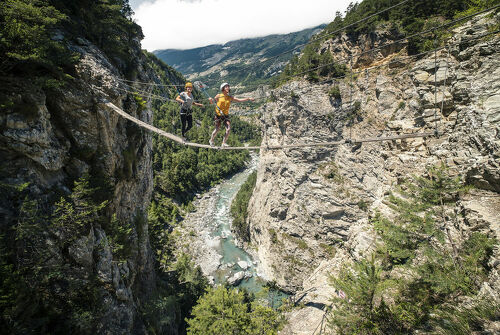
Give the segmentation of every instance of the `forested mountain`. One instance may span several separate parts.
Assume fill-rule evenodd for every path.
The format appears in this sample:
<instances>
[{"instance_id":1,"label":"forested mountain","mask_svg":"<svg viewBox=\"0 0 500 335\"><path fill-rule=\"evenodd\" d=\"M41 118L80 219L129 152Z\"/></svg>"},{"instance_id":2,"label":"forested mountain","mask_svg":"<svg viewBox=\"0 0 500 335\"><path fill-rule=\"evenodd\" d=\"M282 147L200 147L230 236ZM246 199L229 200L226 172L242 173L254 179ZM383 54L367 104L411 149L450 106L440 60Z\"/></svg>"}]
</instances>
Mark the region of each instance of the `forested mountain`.
<instances>
[{"instance_id":1,"label":"forested mountain","mask_svg":"<svg viewBox=\"0 0 500 335\"><path fill-rule=\"evenodd\" d=\"M155 55L182 73L188 78L204 81L212 88L224 81L230 82L234 85L238 84L245 85L254 85L268 82L270 77L278 73L294 54L300 53L302 44L307 43L312 36L322 30L326 25L320 26L292 33L279 35L279 34L256 38L249 38L229 42L223 45L214 45L186 50L167 49L154 51ZM285 52L293 49L293 52Z\"/></svg>"}]
</instances>

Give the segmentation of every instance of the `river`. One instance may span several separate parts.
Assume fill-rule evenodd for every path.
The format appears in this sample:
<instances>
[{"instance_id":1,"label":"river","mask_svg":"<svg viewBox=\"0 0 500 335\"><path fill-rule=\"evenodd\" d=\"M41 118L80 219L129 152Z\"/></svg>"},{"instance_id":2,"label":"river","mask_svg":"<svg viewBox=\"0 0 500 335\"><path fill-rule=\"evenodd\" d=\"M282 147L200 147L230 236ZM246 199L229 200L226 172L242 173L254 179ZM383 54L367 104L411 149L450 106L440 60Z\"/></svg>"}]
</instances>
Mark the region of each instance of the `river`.
<instances>
[{"instance_id":1,"label":"river","mask_svg":"<svg viewBox=\"0 0 500 335\"><path fill-rule=\"evenodd\" d=\"M231 231L231 222L230 207L233 199L250 174L256 170L259 155L252 154L252 158L246 169L215 187L194 201L196 211L187 215L183 221L182 230L189 233L183 235L190 238L185 245L189 250L196 264L200 266L204 274L215 284L219 284L234 280L238 277L245 277L235 286L244 288L253 293L258 293L266 282L259 272L259 260L254 258L244 250L237 246L237 242ZM287 297L283 292L275 291L272 295L278 304L282 297Z\"/></svg>"}]
</instances>

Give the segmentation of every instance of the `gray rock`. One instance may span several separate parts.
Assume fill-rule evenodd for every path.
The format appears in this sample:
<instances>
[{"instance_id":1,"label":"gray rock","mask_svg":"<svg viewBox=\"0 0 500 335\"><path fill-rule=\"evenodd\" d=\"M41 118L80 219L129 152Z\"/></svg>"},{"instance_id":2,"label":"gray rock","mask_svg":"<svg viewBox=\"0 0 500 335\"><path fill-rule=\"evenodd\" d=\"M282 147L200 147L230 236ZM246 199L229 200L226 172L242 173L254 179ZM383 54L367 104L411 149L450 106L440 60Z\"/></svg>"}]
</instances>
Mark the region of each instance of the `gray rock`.
<instances>
[{"instance_id":1,"label":"gray rock","mask_svg":"<svg viewBox=\"0 0 500 335\"><path fill-rule=\"evenodd\" d=\"M227 284L231 285L232 286L236 286L240 284L245 277L245 272L243 271L241 271L234 274L234 275L227 279Z\"/></svg>"},{"instance_id":2,"label":"gray rock","mask_svg":"<svg viewBox=\"0 0 500 335\"><path fill-rule=\"evenodd\" d=\"M83 236L75 241L76 242L69 246L68 251L70 256L74 259L76 263L80 264L85 267L90 269L93 264L93 253L95 245L94 231L92 228L88 236Z\"/></svg>"},{"instance_id":3,"label":"gray rock","mask_svg":"<svg viewBox=\"0 0 500 335\"><path fill-rule=\"evenodd\" d=\"M245 261L240 261L236 263L238 264L238 266L243 270L247 270L247 269L249 266L247 262Z\"/></svg>"}]
</instances>

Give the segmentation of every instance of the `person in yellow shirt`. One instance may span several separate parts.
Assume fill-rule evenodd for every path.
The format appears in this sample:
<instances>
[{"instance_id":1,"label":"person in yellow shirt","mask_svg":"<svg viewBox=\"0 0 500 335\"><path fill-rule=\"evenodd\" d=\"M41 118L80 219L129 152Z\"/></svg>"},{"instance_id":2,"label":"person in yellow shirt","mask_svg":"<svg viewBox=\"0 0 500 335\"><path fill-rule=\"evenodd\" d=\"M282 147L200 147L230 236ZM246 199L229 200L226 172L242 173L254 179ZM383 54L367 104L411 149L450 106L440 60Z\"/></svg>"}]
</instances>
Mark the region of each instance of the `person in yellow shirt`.
<instances>
[{"instance_id":1,"label":"person in yellow shirt","mask_svg":"<svg viewBox=\"0 0 500 335\"><path fill-rule=\"evenodd\" d=\"M229 115L229 109L231 102L240 102L251 101L255 100L251 98L239 99L229 95L230 91L230 85L227 83L223 83L220 87L221 93L217 94L214 99L210 98L210 103L216 101L215 114L215 128L213 132L209 141L210 145L214 147L214 140L220 128L221 124L224 124L226 130L224 138L221 147L227 147L227 140L229 136L231 125Z\"/></svg>"}]
</instances>

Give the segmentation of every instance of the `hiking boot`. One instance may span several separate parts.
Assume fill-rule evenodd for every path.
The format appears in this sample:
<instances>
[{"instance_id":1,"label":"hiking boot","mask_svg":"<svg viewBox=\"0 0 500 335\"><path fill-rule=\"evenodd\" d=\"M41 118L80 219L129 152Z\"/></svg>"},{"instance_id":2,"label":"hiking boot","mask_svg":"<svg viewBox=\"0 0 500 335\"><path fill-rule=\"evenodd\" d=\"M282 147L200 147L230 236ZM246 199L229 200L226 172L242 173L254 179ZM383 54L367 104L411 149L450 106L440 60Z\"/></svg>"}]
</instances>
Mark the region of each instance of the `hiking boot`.
<instances>
[{"instance_id":1,"label":"hiking boot","mask_svg":"<svg viewBox=\"0 0 500 335\"><path fill-rule=\"evenodd\" d=\"M214 145L214 141L210 139L209 141L209 145L213 147Z\"/></svg>"},{"instance_id":2,"label":"hiking boot","mask_svg":"<svg viewBox=\"0 0 500 335\"><path fill-rule=\"evenodd\" d=\"M221 146L222 147L228 147L230 146L226 143L222 143Z\"/></svg>"}]
</instances>

